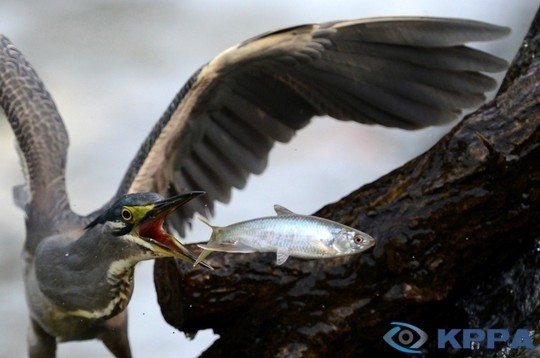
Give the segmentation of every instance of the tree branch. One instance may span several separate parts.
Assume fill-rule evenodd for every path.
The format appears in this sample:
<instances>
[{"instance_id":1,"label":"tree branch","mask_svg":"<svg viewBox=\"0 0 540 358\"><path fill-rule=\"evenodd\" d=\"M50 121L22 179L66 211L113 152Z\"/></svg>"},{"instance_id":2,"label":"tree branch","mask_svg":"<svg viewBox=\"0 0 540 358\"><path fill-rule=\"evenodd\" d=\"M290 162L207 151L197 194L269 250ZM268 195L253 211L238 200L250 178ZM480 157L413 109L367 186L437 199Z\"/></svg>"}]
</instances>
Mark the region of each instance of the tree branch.
<instances>
[{"instance_id":1,"label":"tree branch","mask_svg":"<svg viewBox=\"0 0 540 358\"><path fill-rule=\"evenodd\" d=\"M172 260L156 260L155 279L159 302L166 321L183 331L193 333L210 327L221 336L203 355L219 356L225 353L255 356L297 355L314 356L328 354L346 356L393 350L381 339L394 320L403 320L419 326L430 335L438 328L461 327L537 328L540 303L538 261L540 222L540 67L538 57L538 26L532 28L527 48L534 46L536 57L522 53L529 61L516 61L501 95L466 118L427 152L378 180L323 208L315 214L358 228L379 239L375 249L365 254L326 260L289 260L282 266L275 266L273 254L213 254L208 261L216 271L194 270L189 265ZM423 348L428 355L438 353L435 341L429 340Z\"/></svg>"}]
</instances>

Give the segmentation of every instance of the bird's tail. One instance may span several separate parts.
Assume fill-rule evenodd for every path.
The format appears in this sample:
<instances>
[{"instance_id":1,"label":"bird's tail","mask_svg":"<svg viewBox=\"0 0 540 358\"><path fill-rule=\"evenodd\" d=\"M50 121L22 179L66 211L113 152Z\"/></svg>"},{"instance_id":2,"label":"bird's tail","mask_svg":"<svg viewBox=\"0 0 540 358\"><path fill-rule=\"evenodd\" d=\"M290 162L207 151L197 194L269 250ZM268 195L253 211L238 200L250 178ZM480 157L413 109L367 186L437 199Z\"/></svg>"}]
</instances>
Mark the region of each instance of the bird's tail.
<instances>
[{"instance_id":1,"label":"bird's tail","mask_svg":"<svg viewBox=\"0 0 540 358\"><path fill-rule=\"evenodd\" d=\"M220 227L211 225L207 220L202 217L199 217L200 222L201 221L212 229L212 232L209 240L206 245L197 245L202 248L203 248L203 250L194 262L193 267L197 266L200 263L213 251L210 248L218 245L217 235L221 228Z\"/></svg>"}]
</instances>

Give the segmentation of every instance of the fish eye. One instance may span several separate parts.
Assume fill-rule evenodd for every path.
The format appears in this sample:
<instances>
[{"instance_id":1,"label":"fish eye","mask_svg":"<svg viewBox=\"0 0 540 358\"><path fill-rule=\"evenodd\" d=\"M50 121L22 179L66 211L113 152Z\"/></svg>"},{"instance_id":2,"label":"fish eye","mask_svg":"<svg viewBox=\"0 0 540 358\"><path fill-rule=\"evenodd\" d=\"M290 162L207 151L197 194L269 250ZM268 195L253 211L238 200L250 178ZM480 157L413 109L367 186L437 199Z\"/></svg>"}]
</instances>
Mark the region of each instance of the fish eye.
<instances>
[{"instance_id":1,"label":"fish eye","mask_svg":"<svg viewBox=\"0 0 540 358\"><path fill-rule=\"evenodd\" d=\"M355 235L354 238L354 242L357 244L362 244L363 242L363 238L359 235Z\"/></svg>"},{"instance_id":2,"label":"fish eye","mask_svg":"<svg viewBox=\"0 0 540 358\"><path fill-rule=\"evenodd\" d=\"M125 207L123 207L121 212L121 216L123 220L127 222L131 222L133 219L133 214L129 208Z\"/></svg>"}]
</instances>

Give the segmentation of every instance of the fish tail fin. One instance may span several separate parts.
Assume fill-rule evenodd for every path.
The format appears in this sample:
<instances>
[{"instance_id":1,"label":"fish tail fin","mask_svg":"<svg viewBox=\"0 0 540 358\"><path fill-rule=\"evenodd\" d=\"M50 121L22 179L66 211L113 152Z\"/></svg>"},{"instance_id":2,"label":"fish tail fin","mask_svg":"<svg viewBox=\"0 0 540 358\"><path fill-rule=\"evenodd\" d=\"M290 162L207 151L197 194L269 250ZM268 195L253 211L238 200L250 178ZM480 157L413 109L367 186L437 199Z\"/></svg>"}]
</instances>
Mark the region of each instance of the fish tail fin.
<instances>
[{"instance_id":1,"label":"fish tail fin","mask_svg":"<svg viewBox=\"0 0 540 358\"><path fill-rule=\"evenodd\" d=\"M199 216L199 220L208 226L212 229L212 232L209 240L207 244L209 245L201 245L203 246L211 246L217 242L217 235L221 228L220 227L211 225L205 218ZM193 267L195 267L200 263L210 254L212 250L204 249L203 250L199 255L195 261L193 265ZM202 246L200 245L199 245L200 248Z\"/></svg>"}]
</instances>

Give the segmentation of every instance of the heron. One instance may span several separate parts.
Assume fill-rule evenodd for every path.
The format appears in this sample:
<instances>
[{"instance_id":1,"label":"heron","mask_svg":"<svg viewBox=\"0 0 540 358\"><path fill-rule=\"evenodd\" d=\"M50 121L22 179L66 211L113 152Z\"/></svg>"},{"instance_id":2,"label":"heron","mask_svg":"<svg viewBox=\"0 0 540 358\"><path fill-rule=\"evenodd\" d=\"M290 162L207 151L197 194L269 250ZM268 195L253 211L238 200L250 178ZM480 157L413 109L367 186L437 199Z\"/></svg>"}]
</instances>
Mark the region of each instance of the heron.
<instances>
[{"instance_id":1,"label":"heron","mask_svg":"<svg viewBox=\"0 0 540 358\"><path fill-rule=\"evenodd\" d=\"M211 217L215 202L229 202L232 188L243 189L250 174L261 174L266 167L268 155L275 142L287 142L314 117L327 115L339 120L411 130L448 123L460 115L464 109L477 107L485 101L485 93L497 87L497 81L487 74L506 70L507 62L493 55L467 46L469 42L498 40L510 32L508 28L471 20L415 17L390 17L339 21L302 25L262 34L229 48L198 69L183 86L140 146L112 198L87 216L74 212L70 205L65 181L68 135L62 119L50 94L34 69L6 36L0 34L0 103L15 135L26 183L14 189L14 200L26 213L26 236L23 249L25 290L29 309L28 352L31 357L55 357L58 342L99 338L116 357L131 357L127 328L127 308L133 289L133 273L137 262L168 257L194 262L193 255L170 232L173 228L183 237L190 219L196 214Z\"/></svg>"}]
</instances>

